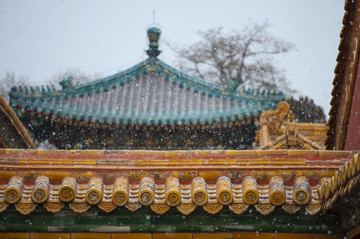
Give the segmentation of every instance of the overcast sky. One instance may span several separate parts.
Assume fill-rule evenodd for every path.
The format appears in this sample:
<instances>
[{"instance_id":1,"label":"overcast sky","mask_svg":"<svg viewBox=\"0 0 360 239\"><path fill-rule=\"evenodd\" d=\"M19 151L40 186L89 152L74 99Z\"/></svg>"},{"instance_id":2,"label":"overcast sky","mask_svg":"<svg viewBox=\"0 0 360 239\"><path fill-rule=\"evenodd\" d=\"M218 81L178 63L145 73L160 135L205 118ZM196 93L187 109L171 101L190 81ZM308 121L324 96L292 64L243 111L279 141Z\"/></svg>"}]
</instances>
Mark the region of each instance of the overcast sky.
<instances>
[{"instance_id":1,"label":"overcast sky","mask_svg":"<svg viewBox=\"0 0 360 239\"><path fill-rule=\"evenodd\" d=\"M251 22L260 23L267 22L272 26L269 30L272 35L295 44L296 50L278 58L277 66L286 69L286 75L292 86L302 94L312 98L325 109L325 113L328 113L337 54L344 11L344 1L338 0L246 0L189 0L175 1L163 0L141 1L137 0L127 1L111 1L29 0L0 0L0 77L5 76L6 72L13 72L17 75L26 75L33 84L41 84L54 76L71 68L90 75L96 73L105 76L124 70L147 58L144 51L147 47L146 29L153 23L153 13L155 9L155 20L162 30L161 40L177 46L185 45L200 40L197 31L202 31L215 27L223 27L225 31L239 30ZM159 58L176 68L177 62L174 52L162 43L162 53Z\"/></svg>"}]
</instances>

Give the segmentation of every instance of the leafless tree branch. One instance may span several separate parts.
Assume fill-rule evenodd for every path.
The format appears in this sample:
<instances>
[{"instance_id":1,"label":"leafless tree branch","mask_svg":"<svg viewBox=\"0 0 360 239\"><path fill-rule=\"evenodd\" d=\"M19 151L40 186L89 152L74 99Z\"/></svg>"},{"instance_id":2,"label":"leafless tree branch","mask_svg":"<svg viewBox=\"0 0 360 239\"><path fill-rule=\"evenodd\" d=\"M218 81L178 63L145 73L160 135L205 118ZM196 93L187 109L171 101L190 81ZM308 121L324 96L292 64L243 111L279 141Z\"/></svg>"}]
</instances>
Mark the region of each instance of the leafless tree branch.
<instances>
[{"instance_id":1,"label":"leafless tree branch","mask_svg":"<svg viewBox=\"0 0 360 239\"><path fill-rule=\"evenodd\" d=\"M279 69L275 66L273 56L285 53L289 51L294 47L293 44L279 39L270 35L267 30L269 25L265 23L260 25L254 24L245 28L241 32L235 31L225 34L222 28L216 28L198 33L202 36L202 40L189 46L181 48L173 48L181 60L179 61L180 69L204 80L226 84L228 77L236 81L241 85L248 87L256 87L268 89L278 88L289 90L285 77Z\"/></svg>"}]
</instances>

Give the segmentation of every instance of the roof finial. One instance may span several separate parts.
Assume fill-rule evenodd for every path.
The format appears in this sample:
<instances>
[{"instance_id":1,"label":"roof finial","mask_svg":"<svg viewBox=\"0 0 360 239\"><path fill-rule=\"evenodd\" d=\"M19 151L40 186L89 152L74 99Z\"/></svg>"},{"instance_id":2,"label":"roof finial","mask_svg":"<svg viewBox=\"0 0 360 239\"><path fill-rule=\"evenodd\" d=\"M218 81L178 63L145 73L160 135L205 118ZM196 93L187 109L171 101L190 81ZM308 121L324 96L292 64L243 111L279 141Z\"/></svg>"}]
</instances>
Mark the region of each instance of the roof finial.
<instances>
[{"instance_id":1,"label":"roof finial","mask_svg":"<svg viewBox=\"0 0 360 239\"><path fill-rule=\"evenodd\" d=\"M158 28L153 26L154 27L150 27L147 31L147 33L149 40L149 49L145 52L151 57L156 57L162 52L157 48L159 47L158 42L161 32L162 31Z\"/></svg>"}]
</instances>

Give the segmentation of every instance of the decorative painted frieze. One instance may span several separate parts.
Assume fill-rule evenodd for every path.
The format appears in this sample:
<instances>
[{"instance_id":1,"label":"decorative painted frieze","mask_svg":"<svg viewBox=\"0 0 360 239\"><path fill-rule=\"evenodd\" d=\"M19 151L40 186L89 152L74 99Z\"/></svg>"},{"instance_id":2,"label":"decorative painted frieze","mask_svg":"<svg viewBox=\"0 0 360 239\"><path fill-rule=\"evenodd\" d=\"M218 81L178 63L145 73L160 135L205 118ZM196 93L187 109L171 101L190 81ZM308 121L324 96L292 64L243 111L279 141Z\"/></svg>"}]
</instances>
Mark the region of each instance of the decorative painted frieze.
<instances>
[{"instance_id":1,"label":"decorative painted frieze","mask_svg":"<svg viewBox=\"0 0 360 239\"><path fill-rule=\"evenodd\" d=\"M47 210L54 213L63 209L66 204L75 212L84 213L94 205L106 212L110 212L119 207L124 207L134 212L144 206L159 214L165 214L172 206L185 215L191 214L197 207L201 207L210 214L215 214L227 207L236 214L241 214L253 206L260 214L267 215L278 207L289 213L294 213L303 208L310 214L316 214L337 195L335 188L345 185L341 193L352 187L345 184L355 176L354 167L359 164L357 155L344 151L322 151L270 150L248 151L100 151L55 151L33 150L14 150L6 149L0 151L0 211L5 211L10 204L14 204L16 209L24 215L29 214L41 205Z\"/></svg>"}]
</instances>

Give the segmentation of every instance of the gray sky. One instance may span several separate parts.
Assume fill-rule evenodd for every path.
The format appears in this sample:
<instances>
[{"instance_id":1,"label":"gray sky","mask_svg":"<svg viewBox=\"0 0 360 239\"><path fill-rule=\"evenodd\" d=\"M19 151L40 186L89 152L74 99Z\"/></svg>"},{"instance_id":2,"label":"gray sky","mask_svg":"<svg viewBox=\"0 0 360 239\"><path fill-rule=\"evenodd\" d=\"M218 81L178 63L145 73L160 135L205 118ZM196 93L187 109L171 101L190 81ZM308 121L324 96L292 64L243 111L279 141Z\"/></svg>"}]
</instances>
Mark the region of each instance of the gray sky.
<instances>
[{"instance_id":1,"label":"gray sky","mask_svg":"<svg viewBox=\"0 0 360 239\"><path fill-rule=\"evenodd\" d=\"M156 9L156 22L162 30L161 40L174 45L184 45L200 40L197 31L221 26L226 31L241 29L250 22L262 23L266 21L272 26L269 30L271 34L295 44L297 50L277 58L277 65L286 70L286 75L292 86L303 95L308 95L325 108L325 114L329 112L333 77L342 23L344 1L338 0L254 0L250 1L240 0L188 0L176 1L162 0L142 1L138 0L126 1L108 1L32 0L0 0L0 77L4 77L7 71L28 76L30 81L39 84L49 80L55 75L65 71L69 68L77 69L89 75L96 73L106 76L128 68L147 58L144 51L147 47L146 29L153 23L153 10ZM163 53L158 58L175 67L177 62L175 55L166 45L161 44Z\"/></svg>"}]
</instances>

